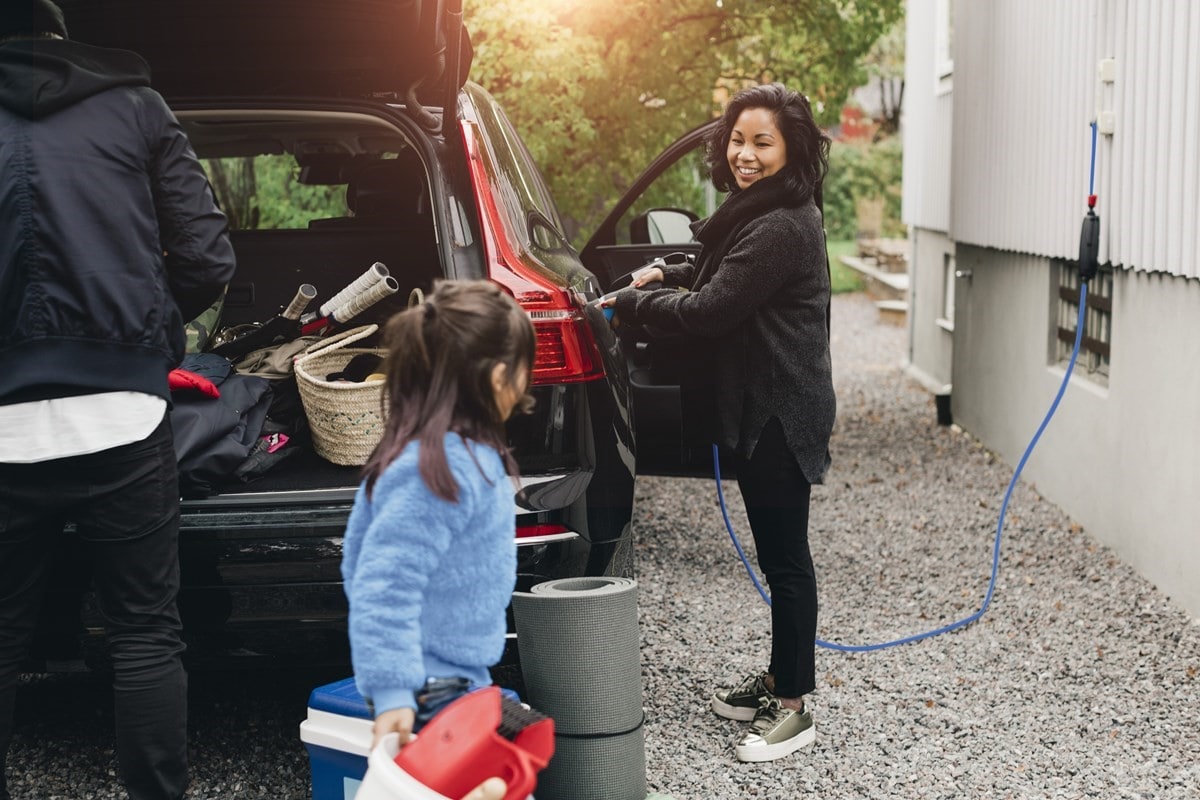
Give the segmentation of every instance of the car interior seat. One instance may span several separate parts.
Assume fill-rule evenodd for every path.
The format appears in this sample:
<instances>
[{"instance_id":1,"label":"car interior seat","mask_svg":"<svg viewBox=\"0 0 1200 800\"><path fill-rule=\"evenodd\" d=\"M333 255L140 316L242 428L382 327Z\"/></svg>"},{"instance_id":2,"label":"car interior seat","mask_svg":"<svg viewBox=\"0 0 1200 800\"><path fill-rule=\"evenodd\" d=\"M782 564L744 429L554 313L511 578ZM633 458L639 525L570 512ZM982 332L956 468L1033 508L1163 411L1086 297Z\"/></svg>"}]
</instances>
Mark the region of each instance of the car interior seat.
<instances>
[{"instance_id":1,"label":"car interior seat","mask_svg":"<svg viewBox=\"0 0 1200 800\"><path fill-rule=\"evenodd\" d=\"M414 158L376 160L363 165L354 174L347 185L346 202L353 216L315 219L309 222L309 228L374 227L404 227L417 224L428 218L429 200L425 187L424 169L419 160Z\"/></svg>"}]
</instances>

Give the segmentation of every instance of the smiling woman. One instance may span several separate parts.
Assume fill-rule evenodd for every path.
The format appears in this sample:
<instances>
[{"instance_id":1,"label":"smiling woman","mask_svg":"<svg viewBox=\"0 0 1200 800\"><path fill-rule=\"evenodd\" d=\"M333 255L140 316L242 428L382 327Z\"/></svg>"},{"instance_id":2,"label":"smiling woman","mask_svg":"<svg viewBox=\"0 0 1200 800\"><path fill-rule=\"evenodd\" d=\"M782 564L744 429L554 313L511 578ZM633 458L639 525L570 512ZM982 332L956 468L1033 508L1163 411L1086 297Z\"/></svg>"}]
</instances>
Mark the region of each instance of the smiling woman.
<instances>
[{"instance_id":1,"label":"smiling woman","mask_svg":"<svg viewBox=\"0 0 1200 800\"><path fill-rule=\"evenodd\" d=\"M708 153L714 187L731 193L714 214L694 227L702 248L695 262L660 268L663 282L690 290L625 288L605 301L615 307L614 324L639 324L684 339L689 350L706 353L705 364L680 378L687 407L715 409L706 423L714 439L731 451L757 550L772 596L772 645L765 669L712 696L712 710L722 717L753 722L736 750L738 760L756 762L782 758L815 741L815 727L803 697L815 689L816 580L807 537L811 484L821 483L830 462L828 448L835 410L829 347L829 285L822 215L814 200L827 168L829 139L817 128L807 99L777 83L741 90L732 99L710 138Z\"/></svg>"},{"instance_id":2,"label":"smiling woman","mask_svg":"<svg viewBox=\"0 0 1200 800\"><path fill-rule=\"evenodd\" d=\"M787 151L786 142L777 125L774 112L766 108L746 108L739 116L732 131L727 149L727 160L739 188L744 189L761 179L775 174L787 164Z\"/></svg>"}]
</instances>

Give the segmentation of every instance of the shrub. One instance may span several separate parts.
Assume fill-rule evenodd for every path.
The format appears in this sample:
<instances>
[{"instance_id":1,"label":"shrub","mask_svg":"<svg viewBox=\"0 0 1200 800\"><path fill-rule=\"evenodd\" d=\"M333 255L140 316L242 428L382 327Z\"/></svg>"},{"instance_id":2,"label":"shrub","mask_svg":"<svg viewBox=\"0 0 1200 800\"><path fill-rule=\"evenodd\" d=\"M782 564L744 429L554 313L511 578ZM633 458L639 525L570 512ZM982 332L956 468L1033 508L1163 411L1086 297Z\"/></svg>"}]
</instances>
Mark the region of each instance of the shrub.
<instances>
[{"instance_id":1,"label":"shrub","mask_svg":"<svg viewBox=\"0 0 1200 800\"><path fill-rule=\"evenodd\" d=\"M863 201L882 200L883 209L881 235L889 237L904 237L906 231L900 217L902 168L902 149L899 137L889 137L878 142L870 143L849 143L835 141L831 147L829 172L824 184L823 203L829 240L854 239L860 232L858 208Z\"/></svg>"}]
</instances>

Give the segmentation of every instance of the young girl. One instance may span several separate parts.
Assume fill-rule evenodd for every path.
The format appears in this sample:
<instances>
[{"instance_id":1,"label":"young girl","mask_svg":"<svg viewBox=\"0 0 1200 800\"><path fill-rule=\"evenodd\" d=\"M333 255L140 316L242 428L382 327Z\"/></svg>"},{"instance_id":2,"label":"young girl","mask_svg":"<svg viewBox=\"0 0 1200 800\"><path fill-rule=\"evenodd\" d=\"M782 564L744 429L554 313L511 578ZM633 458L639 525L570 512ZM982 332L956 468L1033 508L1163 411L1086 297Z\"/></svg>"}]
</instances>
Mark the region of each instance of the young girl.
<instances>
[{"instance_id":1,"label":"young girl","mask_svg":"<svg viewBox=\"0 0 1200 800\"><path fill-rule=\"evenodd\" d=\"M502 655L506 630L505 611L515 584L516 558L513 500L515 464L506 447L505 422L516 409L528 411L533 400L526 392L534 356L534 332L526 313L495 284L485 281L443 281L424 304L393 316L385 330L388 416L384 435L366 465L345 534L342 573L350 608L349 631L356 686L373 707L375 744L387 733L399 732L401 744L408 742L419 713L422 722L444 704L472 688L491 683L489 669Z\"/></svg>"}]
</instances>

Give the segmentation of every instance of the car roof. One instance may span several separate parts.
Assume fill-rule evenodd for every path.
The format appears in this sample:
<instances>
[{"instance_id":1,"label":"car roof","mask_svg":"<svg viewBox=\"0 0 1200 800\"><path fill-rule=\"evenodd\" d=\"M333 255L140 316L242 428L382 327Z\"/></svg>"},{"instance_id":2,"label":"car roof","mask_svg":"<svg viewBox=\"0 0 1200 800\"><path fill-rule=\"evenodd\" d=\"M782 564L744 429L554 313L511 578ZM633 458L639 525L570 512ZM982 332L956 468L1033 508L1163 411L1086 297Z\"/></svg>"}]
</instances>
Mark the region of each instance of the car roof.
<instances>
[{"instance_id":1,"label":"car roof","mask_svg":"<svg viewBox=\"0 0 1200 800\"><path fill-rule=\"evenodd\" d=\"M424 102L441 106L449 71L461 86L469 70L470 48L467 41L457 70L447 70L444 0L165 0L59 0L72 41L136 51L151 64L153 86L168 99L197 99L253 96L292 97L403 97L411 90Z\"/></svg>"}]
</instances>

